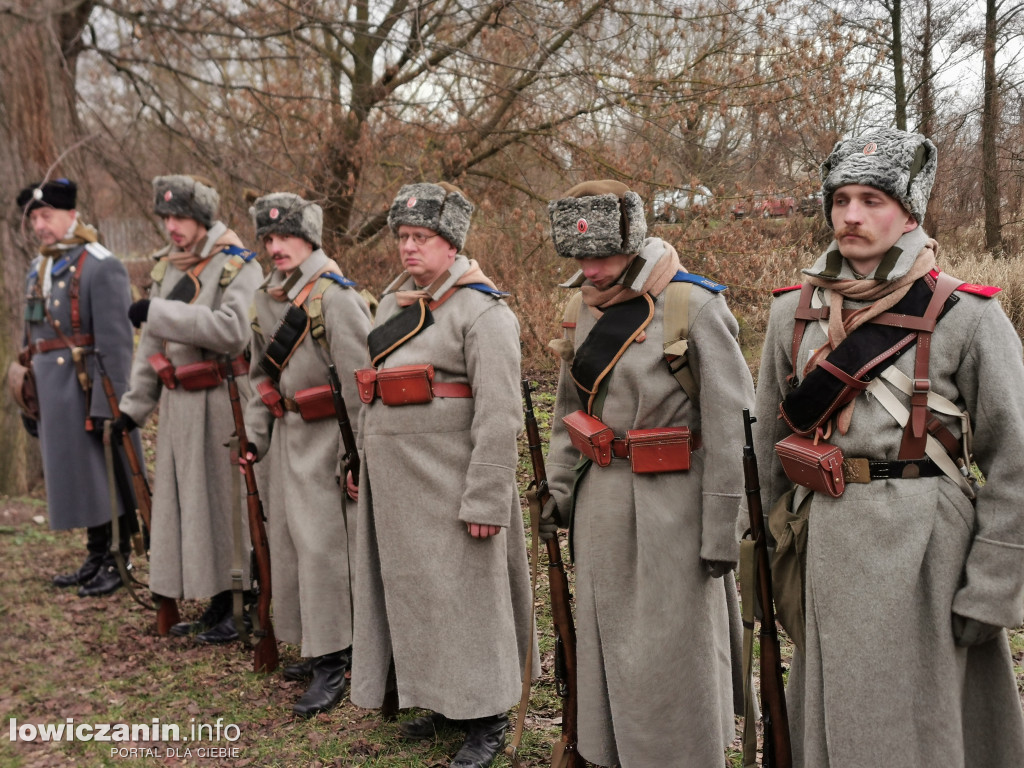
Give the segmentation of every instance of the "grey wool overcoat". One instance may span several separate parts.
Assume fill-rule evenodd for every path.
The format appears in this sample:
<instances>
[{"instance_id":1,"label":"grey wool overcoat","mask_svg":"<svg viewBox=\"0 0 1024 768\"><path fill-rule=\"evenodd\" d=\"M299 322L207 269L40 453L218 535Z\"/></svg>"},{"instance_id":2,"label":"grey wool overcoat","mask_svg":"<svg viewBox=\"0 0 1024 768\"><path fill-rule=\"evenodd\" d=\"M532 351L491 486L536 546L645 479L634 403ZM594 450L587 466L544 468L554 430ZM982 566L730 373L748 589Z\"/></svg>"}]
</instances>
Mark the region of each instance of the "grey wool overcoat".
<instances>
[{"instance_id":1,"label":"grey wool overcoat","mask_svg":"<svg viewBox=\"0 0 1024 768\"><path fill-rule=\"evenodd\" d=\"M787 689L796 765L811 768L859 768L866 766L1008 768L1024 765L1024 724L1006 632L981 645L965 648L955 645L951 622L953 612L994 625L1015 626L1024 618L1024 471L1024 369L1021 342L996 300L958 291L959 300L939 322L930 342L930 389L971 413L976 462L988 479L973 502L946 476L849 483L840 499L813 494L809 514L805 580L806 649L795 654ZM798 291L774 299L759 373L755 434L765 509L791 487L772 448L791 432L777 416L792 368L791 350ZM903 430L876 397L867 392L857 397L850 430L829 439L847 458L896 459ZM799 348L798 373L825 338L822 328L811 322ZM896 367L912 378L916 345L897 361ZM959 421L939 416L959 436ZM905 407L910 398L889 387ZM852 277L847 264L840 277Z\"/></svg>"},{"instance_id":2,"label":"grey wool overcoat","mask_svg":"<svg viewBox=\"0 0 1024 768\"><path fill-rule=\"evenodd\" d=\"M110 419L110 410L97 372L95 358L89 354L87 366L93 385L88 403L79 382L69 349L62 348L33 354L32 367L36 379L40 409L38 429L44 467L49 523L54 530L97 526L112 520L104 452L100 432L85 432L86 418ZM117 394L126 390L133 346L132 329L126 312L132 298L127 272L123 264L101 245L91 244L73 248L47 262L41 255L33 260L26 283L27 295L32 295L37 279L48 281L47 311L68 338L73 334L71 292L73 276L79 272L79 309L81 325L77 333L92 335ZM26 323L26 340L30 343L58 338L57 332L46 320ZM39 272L48 269L49 277ZM137 451L142 448L136 437Z\"/></svg>"},{"instance_id":3,"label":"grey wool overcoat","mask_svg":"<svg viewBox=\"0 0 1024 768\"><path fill-rule=\"evenodd\" d=\"M502 299L470 287L461 287L433 313L435 322L389 355L380 367L432 363L436 381L469 382L473 398L436 398L425 404L387 407L378 400L364 407L362 433L363 461L360 483L352 701L362 707L379 707L384 697L390 659L393 654L400 707L424 707L458 720L504 713L519 697L523 665L531 647L531 601L524 528L516 483L517 443L522 411L519 398L520 354L518 321ZM470 537L466 523L499 525L501 533L483 540ZM433 294L439 298L468 267L468 259L459 255L450 271L450 279ZM388 292L377 311L376 323L383 323L397 310L395 296ZM411 288L412 279L391 288Z\"/></svg>"},{"instance_id":4,"label":"grey wool overcoat","mask_svg":"<svg viewBox=\"0 0 1024 768\"><path fill-rule=\"evenodd\" d=\"M670 372L663 353L664 294L656 298L655 313L642 342L630 345L613 368L600 418L620 439L629 430L683 425L700 434L703 446L693 452L690 471L654 474L632 474L629 460L615 459L606 467L591 465L577 485L571 538L575 567L579 702L579 749L582 756L595 764L639 768L667 765L692 768L724 765L726 746L734 737L733 690L725 582L710 577L700 560L738 561L737 519L742 493L742 409L753 403L752 379L737 342L738 327L722 296L694 286L689 303L689 355L701 390L699 407L690 400ZM561 417L585 407L572 383L569 360L562 360L547 466L550 487L561 514L566 516L573 503L574 468L581 455L571 444ZM584 305L578 316L574 345L577 350L596 323L593 315Z\"/></svg>"},{"instance_id":5,"label":"grey wool overcoat","mask_svg":"<svg viewBox=\"0 0 1024 768\"><path fill-rule=\"evenodd\" d=\"M261 490L269 525L275 628L279 640L301 645L301 655L312 658L344 649L352 644L350 559L354 546L355 507L339 483L339 457L345 452L336 417L307 422L297 413L285 410L283 418L275 419L258 395L248 402L246 413L247 436L256 449L268 481ZM326 279L321 308L328 351L307 332L280 375L279 392L292 399L297 391L328 384L328 362L332 360L337 370L349 419L356 429L361 404L356 391L354 371L368 364L365 340L371 324L369 309L356 289ZM275 270L256 294L251 381L254 390L269 377L259 363L278 324L304 286L324 267L332 264L322 250L317 250L299 267L301 275L289 292L289 301L274 300L265 289L282 284L283 275Z\"/></svg>"},{"instance_id":6,"label":"grey wool overcoat","mask_svg":"<svg viewBox=\"0 0 1024 768\"><path fill-rule=\"evenodd\" d=\"M130 390L121 398L120 409L141 426L159 403L156 473L153 491L150 586L154 593L176 598L201 599L230 589L234 542L232 515L242 513L245 581L247 587L249 560L248 528L243 506L245 497L232 495L236 469L232 464L227 443L235 431L226 381L211 389L188 391L179 385L172 390L164 386L147 358L161 352L176 366L242 354L250 339L248 309L263 272L255 258L243 263L225 286L220 283L231 275L224 273L231 257L221 249L228 245L241 246L238 237L216 221L201 255L214 254L199 276L201 288L193 304L165 298L186 273L170 265L157 269L151 291L147 322L143 326L132 370ZM238 379L242 402L249 396L247 376Z\"/></svg>"}]
</instances>

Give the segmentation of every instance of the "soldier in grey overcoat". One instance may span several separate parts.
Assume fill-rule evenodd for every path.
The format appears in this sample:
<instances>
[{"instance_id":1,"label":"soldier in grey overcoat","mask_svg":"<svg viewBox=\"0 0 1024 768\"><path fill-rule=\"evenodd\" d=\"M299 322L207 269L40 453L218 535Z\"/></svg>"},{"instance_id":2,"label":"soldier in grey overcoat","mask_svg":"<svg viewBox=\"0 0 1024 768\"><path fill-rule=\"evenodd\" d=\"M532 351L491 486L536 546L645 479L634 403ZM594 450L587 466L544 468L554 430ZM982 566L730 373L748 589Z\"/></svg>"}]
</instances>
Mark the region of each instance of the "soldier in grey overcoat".
<instances>
[{"instance_id":1,"label":"soldier in grey overcoat","mask_svg":"<svg viewBox=\"0 0 1024 768\"><path fill-rule=\"evenodd\" d=\"M593 764L629 768L664 765L698 768L723 765L735 728L726 574L738 563L737 521L742 497L742 409L753 403L753 383L737 340L738 326L723 297L724 285L684 271L674 248L660 238L647 238L642 198L618 181L591 181L577 185L549 205L553 241L558 255L575 259L579 270L563 287L580 288L578 311L565 313L566 337L551 344L562 357L546 467L551 496L542 513L541 538L554 536L557 524L568 528L575 566L579 753ZM566 421L583 415L599 420L616 438L609 455L596 452L590 459L573 444ZM668 440L653 466L644 463L644 439ZM672 373L683 368L680 316L685 314L685 384Z\"/></svg>"},{"instance_id":2,"label":"soldier in grey overcoat","mask_svg":"<svg viewBox=\"0 0 1024 768\"><path fill-rule=\"evenodd\" d=\"M125 430L142 425L159 404L156 476L153 488L150 587L154 594L185 599L211 599L199 621L177 623L169 631L176 636L194 634L199 642L222 643L238 638L232 607L232 566L236 557L232 518L241 514L242 530L241 555L242 587L248 590L249 542L243 500L226 445L235 429L224 371L228 364L236 371L243 399L248 395L246 350L250 336L248 310L263 274L254 252L243 247L237 235L215 216L220 196L209 181L195 176L173 175L153 178L154 212L161 217L172 244L157 254L149 297L135 302L129 310L133 323L142 330L128 388L120 403Z\"/></svg>"},{"instance_id":3,"label":"soldier in grey overcoat","mask_svg":"<svg viewBox=\"0 0 1024 768\"><path fill-rule=\"evenodd\" d=\"M836 238L805 275L804 289L778 292L771 312L758 381L756 439L764 502L774 504L772 530L783 542L787 535L774 522L778 510L806 518L802 643L795 653L787 687L795 765L811 768L893 765L1005 768L1024 765L1024 720L1005 628L1019 625L1024 617L1024 478L1019 467L1024 448L1024 371L1021 342L989 287L962 284L934 268L937 245L921 228L937 164L935 145L919 134L884 128L840 141L821 167L824 209ZM809 439L820 429L819 442L842 449L842 487L791 483L774 449L776 442ZM910 344L877 364L879 349L901 344L910 333ZM985 481L981 486L970 475L971 451ZM929 311L940 312L936 325L917 321ZM807 322L795 324L794 315L806 303Z\"/></svg>"},{"instance_id":4,"label":"soldier in grey overcoat","mask_svg":"<svg viewBox=\"0 0 1024 768\"><path fill-rule=\"evenodd\" d=\"M121 575L110 552L113 535L111 506L102 436L102 421L110 418L110 409L97 373L93 350L99 350L117 393L125 391L132 354L132 330L126 313L131 300L129 279L124 265L99 243L96 230L83 222L76 211L77 184L65 178L30 185L19 193L16 203L42 245L26 279L25 339L37 385L40 414L38 423L26 419L26 427L40 438L51 529L87 528L87 558L78 570L53 578L56 587L79 586L79 596L105 595L121 586ZM119 539L122 556L128 558L130 525L119 495ZM89 390L83 388L82 379L87 378Z\"/></svg>"},{"instance_id":5,"label":"soldier in grey overcoat","mask_svg":"<svg viewBox=\"0 0 1024 768\"><path fill-rule=\"evenodd\" d=\"M519 698L524 664L531 651L531 602L524 529L516 484L517 438L521 423L519 326L514 314L478 265L461 254L473 206L453 185L421 183L402 187L389 212L389 225L397 237L404 272L385 290L368 343L374 369L363 372L362 470L360 479L352 701L362 707L379 707L384 700L392 661L400 707L428 708L432 713L400 724L404 739L432 739L438 729L453 726L466 730L466 740L450 765L460 768L488 766L504 741L508 708ZM388 372L407 365L407 391L417 390L409 403L393 391Z\"/></svg>"},{"instance_id":6,"label":"soldier in grey overcoat","mask_svg":"<svg viewBox=\"0 0 1024 768\"><path fill-rule=\"evenodd\" d=\"M343 696L351 663L352 627L351 555L354 551L355 504L344 495L340 458L346 453L330 388L329 366L334 364L348 418L355 430L360 408L354 372L368 363L365 341L371 325L369 306L322 248L322 207L289 193L274 193L257 199L251 209L258 238L276 266L257 292L254 305L251 381L257 394L247 403L246 424L250 455L263 463L268 482L262 487L269 528L276 636L281 640L299 645L306 661L284 668L286 679L313 679L292 710L304 718L333 708ZM289 312L299 311L300 324L310 326L287 350L281 348L290 321L282 324ZM319 398L307 407L306 396Z\"/></svg>"}]
</instances>

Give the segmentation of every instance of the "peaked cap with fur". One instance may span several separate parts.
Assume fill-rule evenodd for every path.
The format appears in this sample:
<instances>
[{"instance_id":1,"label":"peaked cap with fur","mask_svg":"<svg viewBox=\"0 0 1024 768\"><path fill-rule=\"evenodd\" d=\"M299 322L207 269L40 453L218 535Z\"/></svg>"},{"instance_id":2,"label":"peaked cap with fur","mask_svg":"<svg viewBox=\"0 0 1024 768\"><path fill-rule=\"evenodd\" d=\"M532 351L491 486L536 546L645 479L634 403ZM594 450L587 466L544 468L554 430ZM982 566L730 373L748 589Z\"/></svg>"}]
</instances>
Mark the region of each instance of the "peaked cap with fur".
<instances>
[{"instance_id":1,"label":"peaked cap with fur","mask_svg":"<svg viewBox=\"0 0 1024 768\"><path fill-rule=\"evenodd\" d=\"M435 183L417 183L403 186L394 200L388 214L388 225L396 235L401 225L423 227L435 232L461 252L465 243L474 206L459 188L445 182Z\"/></svg>"},{"instance_id":2,"label":"peaked cap with fur","mask_svg":"<svg viewBox=\"0 0 1024 768\"><path fill-rule=\"evenodd\" d=\"M193 219L208 229L212 226L219 203L219 195L210 181L201 177L186 175L156 176L152 182L154 193L154 213L159 216L173 216Z\"/></svg>"},{"instance_id":3,"label":"peaked cap with fur","mask_svg":"<svg viewBox=\"0 0 1024 768\"><path fill-rule=\"evenodd\" d=\"M583 182L568 190L561 199L553 201L548 206L552 237L556 251L560 256L572 258L603 258L620 254L631 255L639 253L646 236L647 229L642 198L624 184L613 180Z\"/></svg>"},{"instance_id":4,"label":"peaked cap with fur","mask_svg":"<svg viewBox=\"0 0 1024 768\"><path fill-rule=\"evenodd\" d=\"M249 211L255 224L257 241L262 242L265 237L272 234L297 236L304 239L318 249L322 246L323 210L320 205L307 201L294 193L278 192L266 195L255 200Z\"/></svg>"},{"instance_id":5,"label":"peaked cap with fur","mask_svg":"<svg viewBox=\"0 0 1024 768\"><path fill-rule=\"evenodd\" d=\"M896 200L921 224L924 218L937 167L937 149L931 141L922 135L891 128L868 130L861 135L837 142L830 155L821 165L823 203L826 219L830 227L834 192L843 185L856 184L870 186L881 190Z\"/></svg>"}]
</instances>

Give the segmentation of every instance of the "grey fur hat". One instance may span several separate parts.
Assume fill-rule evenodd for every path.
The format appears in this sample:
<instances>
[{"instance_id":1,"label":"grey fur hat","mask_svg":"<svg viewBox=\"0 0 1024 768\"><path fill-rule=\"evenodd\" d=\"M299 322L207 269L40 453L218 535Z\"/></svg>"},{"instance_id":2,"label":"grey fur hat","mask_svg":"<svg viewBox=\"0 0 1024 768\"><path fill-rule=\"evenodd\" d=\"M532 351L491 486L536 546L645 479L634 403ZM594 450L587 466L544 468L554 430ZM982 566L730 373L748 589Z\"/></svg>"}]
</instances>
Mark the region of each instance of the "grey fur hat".
<instances>
[{"instance_id":1,"label":"grey fur hat","mask_svg":"<svg viewBox=\"0 0 1024 768\"><path fill-rule=\"evenodd\" d=\"M275 234L296 236L304 239L318 249L322 246L323 210L320 205L310 202L295 194L283 192L278 192L266 195L255 200L249 210L256 228L256 238L260 243L268 235Z\"/></svg>"},{"instance_id":2,"label":"grey fur hat","mask_svg":"<svg viewBox=\"0 0 1024 768\"><path fill-rule=\"evenodd\" d=\"M612 180L583 182L568 190L561 199L550 202L548 208L554 247L560 256L572 258L602 258L620 254L632 255L639 253L646 236L647 229L642 198L623 183Z\"/></svg>"},{"instance_id":3,"label":"grey fur hat","mask_svg":"<svg viewBox=\"0 0 1024 768\"><path fill-rule=\"evenodd\" d=\"M937 149L931 141L922 135L891 128L869 130L860 135L838 142L820 168L825 217L830 227L834 192L843 185L856 184L874 187L884 192L896 200L921 224L924 218L937 168Z\"/></svg>"},{"instance_id":4,"label":"grey fur hat","mask_svg":"<svg viewBox=\"0 0 1024 768\"><path fill-rule=\"evenodd\" d=\"M152 182L154 193L154 213L159 216L174 216L194 219L208 229L212 226L219 203L219 194L209 181L198 177L187 175L156 176Z\"/></svg>"},{"instance_id":5,"label":"grey fur hat","mask_svg":"<svg viewBox=\"0 0 1024 768\"><path fill-rule=\"evenodd\" d=\"M403 186L394 200L388 213L388 225L396 235L401 225L424 227L437 233L458 250L462 251L469 228L474 206L459 188L446 182L436 183L417 183Z\"/></svg>"}]
</instances>

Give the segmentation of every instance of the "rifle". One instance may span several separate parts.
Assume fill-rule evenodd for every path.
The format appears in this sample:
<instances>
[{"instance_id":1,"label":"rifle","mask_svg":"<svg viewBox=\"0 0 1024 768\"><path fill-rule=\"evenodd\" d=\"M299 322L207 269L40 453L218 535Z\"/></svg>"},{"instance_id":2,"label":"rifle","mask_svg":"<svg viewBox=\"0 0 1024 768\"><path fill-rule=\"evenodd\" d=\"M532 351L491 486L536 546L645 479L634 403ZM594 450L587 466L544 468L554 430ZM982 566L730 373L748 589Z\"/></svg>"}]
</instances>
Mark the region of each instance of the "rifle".
<instances>
[{"instance_id":1,"label":"rifle","mask_svg":"<svg viewBox=\"0 0 1024 768\"><path fill-rule=\"evenodd\" d=\"M269 544L265 527L265 517L256 482L253 462L243 460L249 448L238 387L230 361L224 366L235 427L235 436L238 441L238 453L232 462L241 465L245 480L248 520L256 568L256 580L259 586L254 625L252 635L258 638L254 646L254 672L273 672L278 666L279 661L277 643L270 615L270 606L272 594Z\"/></svg>"},{"instance_id":2,"label":"rifle","mask_svg":"<svg viewBox=\"0 0 1024 768\"><path fill-rule=\"evenodd\" d=\"M757 596L762 612L760 636L760 673L763 731L762 766L773 768L792 768L792 756L789 727L782 671L781 653L775 617L770 567L763 509L761 499L756 456L754 450L751 426L757 419L750 416L749 409L743 409L745 439L743 454L744 483L756 561Z\"/></svg>"},{"instance_id":3,"label":"rifle","mask_svg":"<svg viewBox=\"0 0 1024 768\"><path fill-rule=\"evenodd\" d=\"M147 531L151 533L152 527L151 520L152 496L143 466L128 431L122 431L121 436L122 445L131 473L137 507L136 512L142 519ZM175 598L153 594L157 606L157 634L163 636L168 635L171 627L181 621ZM119 419L122 415L113 384L106 371L100 350L94 349L97 365L97 369L113 420ZM140 545L136 540L136 552Z\"/></svg>"},{"instance_id":4,"label":"rifle","mask_svg":"<svg viewBox=\"0 0 1024 768\"><path fill-rule=\"evenodd\" d=\"M333 362L328 362L329 380L338 424L345 450L342 460L343 469L341 483L344 489L347 473L351 472L354 484L358 487L360 463L354 435L343 396L341 386L336 367Z\"/></svg>"},{"instance_id":5,"label":"rifle","mask_svg":"<svg viewBox=\"0 0 1024 768\"><path fill-rule=\"evenodd\" d=\"M569 768L580 768L587 764L577 752L577 719L578 699L576 665L576 634L571 609L571 598L558 539L554 537L546 542L553 625L556 634L555 671L558 694L563 699L561 743L555 747L554 765L563 765ZM539 430L532 403L530 382L524 379L522 383L526 432L534 478L526 494L532 514L538 516L550 495L548 487Z\"/></svg>"}]
</instances>

